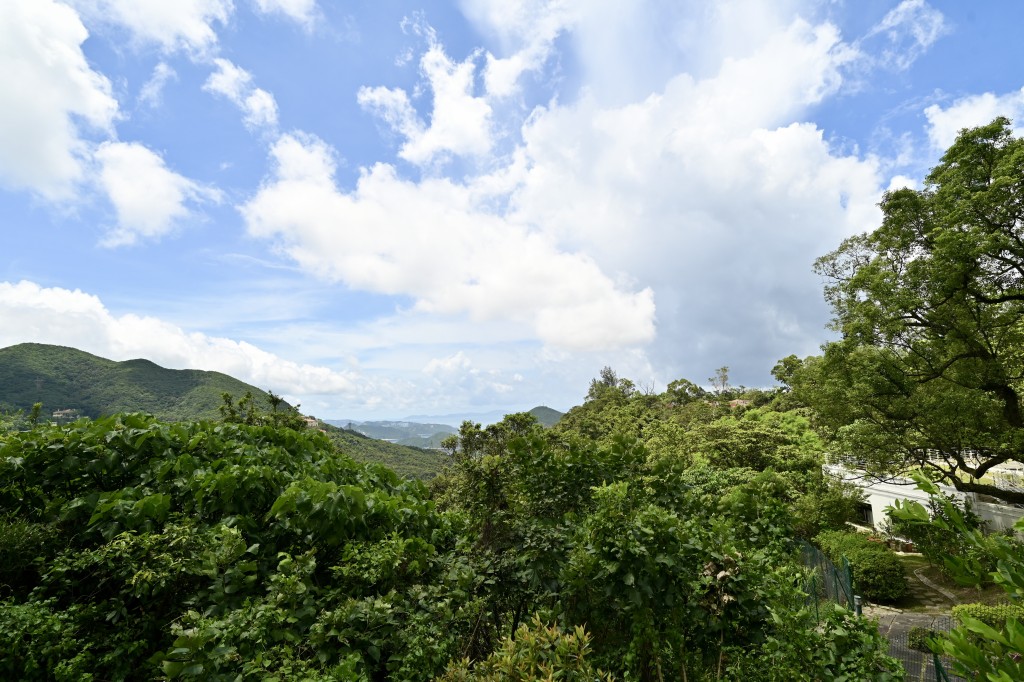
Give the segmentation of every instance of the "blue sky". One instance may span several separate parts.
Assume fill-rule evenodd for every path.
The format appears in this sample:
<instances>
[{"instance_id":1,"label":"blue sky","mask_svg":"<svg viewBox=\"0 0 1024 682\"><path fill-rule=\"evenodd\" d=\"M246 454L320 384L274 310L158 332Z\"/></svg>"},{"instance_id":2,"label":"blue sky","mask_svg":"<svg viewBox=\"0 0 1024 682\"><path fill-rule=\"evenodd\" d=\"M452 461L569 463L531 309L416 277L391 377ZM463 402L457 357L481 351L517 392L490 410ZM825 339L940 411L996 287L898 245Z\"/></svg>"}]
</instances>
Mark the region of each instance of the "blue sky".
<instances>
[{"instance_id":1,"label":"blue sky","mask_svg":"<svg viewBox=\"0 0 1024 682\"><path fill-rule=\"evenodd\" d=\"M917 186L959 130L1004 115L1024 122L1023 2L736 0L711 1L507 0L336 2L317 0L1 0L0 7L0 346L30 341L74 346L111 359L143 357L169 367L219 370L282 394L317 416L372 419L577 405L603 365L655 391L680 376L702 383L725 364L735 385L769 386L771 367L782 356L813 354L827 337L828 311L811 264L846 237L878 226L880 194L892 186Z\"/></svg>"}]
</instances>

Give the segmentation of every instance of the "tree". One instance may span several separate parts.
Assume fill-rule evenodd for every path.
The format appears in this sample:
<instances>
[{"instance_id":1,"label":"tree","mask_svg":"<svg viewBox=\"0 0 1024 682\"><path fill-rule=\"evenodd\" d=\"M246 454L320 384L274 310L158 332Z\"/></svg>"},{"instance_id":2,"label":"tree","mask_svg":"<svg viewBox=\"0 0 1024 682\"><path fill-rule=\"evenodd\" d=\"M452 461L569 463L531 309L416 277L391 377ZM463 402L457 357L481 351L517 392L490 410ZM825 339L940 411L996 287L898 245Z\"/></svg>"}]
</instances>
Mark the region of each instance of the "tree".
<instances>
[{"instance_id":1,"label":"tree","mask_svg":"<svg viewBox=\"0 0 1024 682\"><path fill-rule=\"evenodd\" d=\"M722 395L726 393L729 388L729 370L728 366L723 366L715 370L715 375L708 379L718 395Z\"/></svg>"},{"instance_id":2,"label":"tree","mask_svg":"<svg viewBox=\"0 0 1024 682\"><path fill-rule=\"evenodd\" d=\"M795 378L839 450L866 463L870 470L897 471L918 465L959 490L983 493L1013 502L1024 502L1024 492L1005 490L983 479L996 466L1012 461L1024 462L1024 413L1020 404L1024 378L1024 140L1013 137L1008 119L1000 118L985 126L963 131L928 176L923 190L903 189L887 192L882 199L883 222L876 231L851 238L816 263L816 271L827 279L825 293L834 313L833 325L843 339L826 345L823 358L796 369Z\"/></svg>"}]
</instances>

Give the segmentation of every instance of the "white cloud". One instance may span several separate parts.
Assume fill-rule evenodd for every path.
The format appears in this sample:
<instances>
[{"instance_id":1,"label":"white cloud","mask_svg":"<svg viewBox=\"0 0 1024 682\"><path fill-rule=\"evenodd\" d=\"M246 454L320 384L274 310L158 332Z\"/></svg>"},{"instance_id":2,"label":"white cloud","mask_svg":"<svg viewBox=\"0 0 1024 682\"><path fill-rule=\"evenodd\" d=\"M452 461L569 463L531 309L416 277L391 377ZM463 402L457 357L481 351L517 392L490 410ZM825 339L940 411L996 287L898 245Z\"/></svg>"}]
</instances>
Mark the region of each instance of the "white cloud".
<instances>
[{"instance_id":1,"label":"white cloud","mask_svg":"<svg viewBox=\"0 0 1024 682\"><path fill-rule=\"evenodd\" d=\"M575 22L577 13L570 2L563 0L463 0L460 4L463 12L480 30L496 35L507 56L496 56L491 52L487 53L484 74L487 94L497 97L506 97L518 92L520 79L524 73L540 71L551 56L555 40Z\"/></svg>"},{"instance_id":2,"label":"white cloud","mask_svg":"<svg viewBox=\"0 0 1024 682\"><path fill-rule=\"evenodd\" d=\"M167 83L172 80L177 80L177 74L175 70L165 62L161 61L156 66L149 80L144 84L140 90L138 98L139 103L147 106L153 108L159 107L162 102L162 96L163 90Z\"/></svg>"},{"instance_id":3,"label":"white cloud","mask_svg":"<svg viewBox=\"0 0 1024 682\"><path fill-rule=\"evenodd\" d=\"M267 14L281 14L298 23L308 30L314 27L317 17L317 9L316 0L253 0L258 11Z\"/></svg>"},{"instance_id":4,"label":"white cloud","mask_svg":"<svg viewBox=\"0 0 1024 682\"><path fill-rule=\"evenodd\" d=\"M273 130L277 126L278 120L277 104L273 96L266 91L253 86L251 74L226 59L218 58L213 60L217 70L210 75L203 86L204 90L224 96L237 105L243 113L243 121L250 130L267 129Z\"/></svg>"},{"instance_id":5,"label":"white cloud","mask_svg":"<svg viewBox=\"0 0 1024 682\"><path fill-rule=\"evenodd\" d=\"M873 60L883 66L900 70L906 70L937 40L948 32L949 28L942 13L929 5L925 0L903 0L898 6L888 12L879 23L870 30L862 42L866 42L876 37L884 38L887 44L873 56Z\"/></svg>"},{"instance_id":6,"label":"white cloud","mask_svg":"<svg viewBox=\"0 0 1024 682\"><path fill-rule=\"evenodd\" d=\"M76 290L41 286L28 280L16 283L0 282L0 317L6 321L0 328L0 347L26 342L34 342L70 346L113 360L144 358L166 367L180 369L190 368L223 372L259 387L290 396L330 394L363 402L383 387L375 386L354 372L340 371L322 366L292 362L245 342L188 331L160 319L132 314L113 315L98 297Z\"/></svg>"},{"instance_id":7,"label":"white cloud","mask_svg":"<svg viewBox=\"0 0 1024 682\"><path fill-rule=\"evenodd\" d=\"M51 200L66 200L73 197L77 185L83 178L83 161L88 157L88 143L82 139L82 128L109 132L118 110L117 102L112 98L110 83L104 76L90 68L81 50L88 33L72 8L47 0L8 0L0 4L0 184L32 190Z\"/></svg>"},{"instance_id":8,"label":"white cloud","mask_svg":"<svg viewBox=\"0 0 1024 682\"><path fill-rule=\"evenodd\" d=\"M359 90L358 101L363 107L379 116L406 139L399 152L401 158L418 165L428 165L451 154L463 156L481 156L490 151L493 145L491 126L492 109L485 98L473 95L476 70L475 53L462 62L453 62L436 39L432 30L428 27L420 31L428 37L429 47L420 59L420 70L426 80L432 95L432 107L429 126L421 122L406 92L402 90L379 87L364 87Z\"/></svg>"},{"instance_id":9,"label":"white cloud","mask_svg":"<svg viewBox=\"0 0 1024 682\"><path fill-rule=\"evenodd\" d=\"M954 142L960 130L987 124L999 116L1005 116L1019 124L1024 123L1024 87L1020 90L1002 95L997 95L991 92L960 98L945 108L937 104L927 107L924 112L928 122L928 136L933 147L938 150L945 150ZM1024 135L1024 127L1019 125L1015 130L1015 135L1019 136Z\"/></svg>"},{"instance_id":10,"label":"white cloud","mask_svg":"<svg viewBox=\"0 0 1024 682\"><path fill-rule=\"evenodd\" d=\"M114 206L117 216L117 226L104 238L103 245L112 247L132 244L141 239L156 239L172 231L192 214L186 204L190 202L220 201L220 192L205 187L168 169L160 155L138 143L106 142L99 146L94 156L101 167L98 181Z\"/></svg>"},{"instance_id":11,"label":"white cloud","mask_svg":"<svg viewBox=\"0 0 1024 682\"><path fill-rule=\"evenodd\" d=\"M905 188L914 189L920 189L920 183L914 179L901 175L894 175L891 179L887 189L889 191Z\"/></svg>"},{"instance_id":12,"label":"white cloud","mask_svg":"<svg viewBox=\"0 0 1024 682\"><path fill-rule=\"evenodd\" d=\"M651 290L632 291L613 282L584 254L560 252L548 238L481 208L473 189L441 178L416 184L399 178L393 167L381 163L364 172L353 193L340 192L334 184L332 150L315 138L284 135L272 148L278 171L242 209L251 235L277 240L284 251L304 268L324 278L368 291L412 297L418 310L445 315L469 315L473 320L510 319L528 325L541 340L561 347L583 349L626 346L648 341L654 333L654 302Z\"/></svg>"},{"instance_id":13,"label":"white cloud","mask_svg":"<svg viewBox=\"0 0 1024 682\"><path fill-rule=\"evenodd\" d=\"M764 376L776 359L790 353L815 353L827 315L811 265L815 258L835 248L843 237L878 226L879 161L836 154L814 124L798 122L809 108L840 90L843 67L857 56L833 26L796 19L746 50L746 57L723 58L717 71L701 79L682 72L657 93L625 105L611 106L586 92L577 102L534 111L523 130L522 158L509 199L513 222L540 226L559 243L589 254L603 271L632 273L636 287L651 287L658 303L658 338L647 350L663 372L699 378L726 363L742 378Z\"/></svg>"},{"instance_id":14,"label":"white cloud","mask_svg":"<svg viewBox=\"0 0 1024 682\"><path fill-rule=\"evenodd\" d=\"M472 363L463 351L459 351L454 354L443 358L433 358L424 366L423 371L425 374L433 376L438 375L445 375L467 371L472 367Z\"/></svg>"},{"instance_id":15,"label":"white cloud","mask_svg":"<svg viewBox=\"0 0 1024 682\"><path fill-rule=\"evenodd\" d=\"M227 24L233 12L232 0L175 0L171 2L164 0L71 0L71 4L77 8L91 21L116 25L127 29L136 43L142 45L152 44L169 53L181 50L197 55L207 54L217 43L217 35L213 23Z\"/></svg>"}]
</instances>

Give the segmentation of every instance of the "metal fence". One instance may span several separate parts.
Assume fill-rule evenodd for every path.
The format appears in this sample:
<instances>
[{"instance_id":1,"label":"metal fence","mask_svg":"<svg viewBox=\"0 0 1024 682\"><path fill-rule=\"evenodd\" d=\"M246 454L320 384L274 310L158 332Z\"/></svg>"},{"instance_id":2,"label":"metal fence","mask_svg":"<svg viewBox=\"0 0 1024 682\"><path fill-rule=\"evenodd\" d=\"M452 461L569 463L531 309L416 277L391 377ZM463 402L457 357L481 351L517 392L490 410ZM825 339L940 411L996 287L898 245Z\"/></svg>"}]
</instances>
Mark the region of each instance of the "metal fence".
<instances>
[{"instance_id":1,"label":"metal fence","mask_svg":"<svg viewBox=\"0 0 1024 682\"><path fill-rule=\"evenodd\" d=\"M816 617L820 620L820 607L824 601L838 604L852 610L856 609L852 584L852 575L849 562L844 557L838 566L817 548L807 542L801 542L801 562L810 572L806 582L804 591L808 596L808 605L814 608Z\"/></svg>"},{"instance_id":2,"label":"metal fence","mask_svg":"<svg viewBox=\"0 0 1024 682\"><path fill-rule=\"evenodd\" d=\"M911 648L908 632L904 631L889 635L889 655L900 661L906 671L906 682L962 682L966 679L949 672L952 663L948 658L939 656L933 653ZM935 633L946 633L957 626L956 622L949 616L936 616L927 629Z\"/></svg>"},{"instance_id":3,"label":"metal fence","mask_svg":"<svg viewBox=\"0 0 1024 682\"><path fill-rule=\"evenodd\" d=\"M805 586L809 606L813 607L816 619L820 621L822 609L830 602L856 611L856 600L852 583L852 571L849 563L844 556L838 565L812 544L801 542L801 563L810 570ZM907 674L905 682L965 682L963 678L949 672L950 661L935 654L911 648L908 641L908 630L889 635L889 655L901 662ZM932 620L928 629L938 633L948 632L957 625L949 616L939 616Z\"/></svg>"}]
</instances>

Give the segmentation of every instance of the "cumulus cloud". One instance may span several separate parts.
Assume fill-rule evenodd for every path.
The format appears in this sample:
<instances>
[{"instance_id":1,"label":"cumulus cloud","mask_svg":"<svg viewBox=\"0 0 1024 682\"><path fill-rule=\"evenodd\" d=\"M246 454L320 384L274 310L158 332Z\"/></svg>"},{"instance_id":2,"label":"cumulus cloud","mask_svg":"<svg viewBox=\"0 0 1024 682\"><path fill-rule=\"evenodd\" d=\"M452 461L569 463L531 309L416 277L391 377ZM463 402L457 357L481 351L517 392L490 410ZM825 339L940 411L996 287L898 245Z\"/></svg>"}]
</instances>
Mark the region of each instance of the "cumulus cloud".
<instances>
[{"instance_id":1,"label":"cumulus cloud","mask_svg":"<svg viewBox=\"0 0 1024 682\"><path fill-rule=\"evenodd\" d=\"M117 225L104 239L103 244L109 247L129 245L141 239L156 239L172 231L192 214L186 204L207 201L220 201L220 194L217 190L203 186L168 169L160 156L139 143L107 142L100 145L94 155L101 168L98 182L108 196L117 214Z\"/></svg>"},{"instance_id":2,"label":"cumulus cloud","mask_svg":"<svg viewBox=\"0 0 1024 682\"><path fill-rule=\"evenodd\" d=\"M494 171L456 183L432 178L415 183L398 178L392 166L379 165L367 170L347 200L364 209L370 196L391 196L391 206L417 206L414 197L453 207L452 189L476 223L503 235L516 228L565 254L583 255L596 273L617 273L611 292L651 292L657 304L657 338L651 337L645 351L664 372L699 378L724 363L733 366L740 381L765 381L774 360L787 354L815 352L827 314L811 264L848 235L875 227L880 217L876 205L884 183L881 160L844 154L833 148L817 126L800 120L809 109L842 90L845 71L864 57L856 45L844 41L834 24L807 21L785 3L723 2L683 27L689 34L717 36L684 56L684 66L646 94L620 104L601 95L599 87L533 110L523 122L519 144ZM601 39L591 13L623 12L630 25L633 9L576 5L571 27L584 72L602 74L601 64L620 59L635 73L644 70L630 46ZM584 284L570 327L582 338L601 339L611 316L601 296L586 297L598 289ZM274 231L275 235L306 233L306 243L281 242L305 268L322 272L338 266L323 259L325 242L312 239L312 229ZM417 123L410 98L401 90L376 91L390 98L391 125L415 137ZM556 307L538 309L529 324L549 344L567 325ZM377 283L392 263L408 264L396 248L378 240ZM431 224L422 217L439 211L419 209L397 223ZM340 278L358 288L367 287L352 264ZM491 8L499 17L501 9L489 2L466 3L462 7ZM450 264L469 261L454 244ZM417 291L413 286L379 287L375 291ZM429 292L417 305L428 308L438 304ZM372 224L353 211L354 224ZM513 246L508 252L529 254L522 246ZM908 19L889 19L893 29ZM621 323L636 326L637 316Z\"/></svg>"},{"instance_id":3,"label":"cumulus cloud","mask_svg":"<svg viewBox=\"0 0 1024 682\"><path fill-rule=\"evenodd\" d=\"M362 87L358 93L358 101L363 107L379 116L395 131L406 138L398 154L402 158L417 165L429 165L450 155L481 156L492 150L492 108L485 98L473 95L476 70L475 53L461 62L455 62L447 54L431 28L422 26L418 31L427 37L429 46L420 59L420 69L432 95L432 107L429 125L421 121L408 95L404 90L381 87Z\"/></svg>"},{"instance_id":4,"label":"cumulus cloud","mask_svg":"<svg viewBox=\"0 0 1024 682\"><path fill-rule=\"evenodd\" d=\"M26 342L33 342L71 346L114 360L145 358L169 368L220 371L257 386L290 396L330 394L361 401L373 391L369 382L357 374L315 365L292 362L245 342L188 331L160 319L132 314L114 315L98 297L78 290L41 286L28 280L15 283L0 281L0 317L6 321L0 328L0 347Z\"/></svg>"},{"instance_id":5,"label":"cumulus cloud","mask_svg":"<svg viewBox=\"0 0 1024 682\"><path fill-rule=\"evenodd\" d=\"M251 235L273 239L302 267L322 277L368 291L412 297L417 310L447 315L468 315L475 320L510 319L528 325L546 344L581 349L624 346L648 341L654 334L654 302L651 290L634 291L611 280L588 256L559 250L547 237L483 209L472 188L443 178L416 183L400 179L393 167L382 163L364 171L353 192L342 192L335 186L333 151L316 137L285 135L272 147L277 172L252 199L241 208Z\"/></svg>"},{"instance_id":6,"label":"cumulus cloud","mask_svg":"<svg viewBox=\"0 0 1024 682\"><path fill-rule=\"evenodd\" d=\"M497 97L506 97L518 92L523 73L540 71L552 54L555 40L576 22L578 13L572 2L565 0L463 0L460 5L464 14L481 30L496 36L504 49L505 56L496 56L488 50L483 74L488 94Z\"/></svg>"},{"instance_id":7,"label":"cumulus cloud","mask_svg":"<svg viewBox=\"0 0 1024 682\"><path fill-rule=\"evenodd\" d=\"M50 200L67 200L74 196L77 184L83 179L89 146L82 130L109 131L117 115L118 106L111 94L110 82L90 67L80 48L89 34L72 8L47 0L10 0L0 4L0 115L0 183L12 188L29 189Z\"/></svg>"},{"instance_id":8,"label":"cumulus cloud","mask_svg":"<svg viewBox=\"0 0 1024 682\"><path fill-rule=\"evenodd\" d=\"M255 0L254 4L257 10L265 14L280 14L300 24L308 30L314 27L317 16L317 9L316 0Z\"/></svg>"},{"instance_id":9,"label":"cumulus cloud","mask_svg":"<svg viewBox=\"0 0 1024 682\"><path fill-rule=\"evenodd\" d=\"M224 96L241 109L245 125L251 130L276 128L278 120L277 103L271 94L253 85L251 74L226 59L217 58L213 60L217 69L208 78L202 87L206 91Z\"/></svg>"},{"instance_id":10,"label":"cumulus cloud","mask_svg":"<svg viewBox=\"0 0 1024 682\"><path fill-rule=\"evenodd\" d=\"M92 21L115 25L127 30L134 42L140 45L155 45L168 54L180 50L196 55L206 54L218 43L214 23L227 24L233 12L232 0L177 0L170 2L163 0L71 0L71 4Z\"/></svg>"},{"instance_id":11,"label":"cumulus cloud","mask_svg":"<svg viewBox=\"0 0 1024 682\"><path fill-rule=\"evenodd\" d=\"M820 341L825 314L819 283L810 269L814 258L834 248L844 236L877 226L880 177L877 160L837 155L814 124L794 122L807 108L840 90L843 66L856 55L833 26L796 19L741 58L724 58L717 72L701 80L685 73L672 78L662 90L638 102L612 108L587 95L576 102L535 111L523 129L523 169L509 200L515 221L541 226L562 243L579 246L604 270L633 273L638 285L652 288L658 303L658 339L648 348L659 366L695 377L725 363L735 368L739 377L765 376L775 359L791 352L813 352Z\"/></svg>"},{"instance_id":12,"label":"cumulus cloud","mask_svg":"<svg viewBox=\"0 0 1024 682\"><path fill-rule=\"evenodd\" d=\"M1024 87L1020 90L1001 95L988 92L961 98L946 107L936 104L927 107L924 112L928 122L928 137L933 147L938 150L945 150L954 142L960 130L987 124L999 116L1006 116L1018 124L1024 123ZM1024 128L1019 124L1015 131L1016 136L1024 135Z\"/></svg>"}]
</instances>

